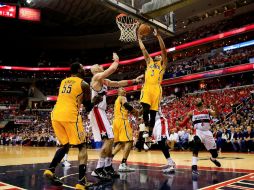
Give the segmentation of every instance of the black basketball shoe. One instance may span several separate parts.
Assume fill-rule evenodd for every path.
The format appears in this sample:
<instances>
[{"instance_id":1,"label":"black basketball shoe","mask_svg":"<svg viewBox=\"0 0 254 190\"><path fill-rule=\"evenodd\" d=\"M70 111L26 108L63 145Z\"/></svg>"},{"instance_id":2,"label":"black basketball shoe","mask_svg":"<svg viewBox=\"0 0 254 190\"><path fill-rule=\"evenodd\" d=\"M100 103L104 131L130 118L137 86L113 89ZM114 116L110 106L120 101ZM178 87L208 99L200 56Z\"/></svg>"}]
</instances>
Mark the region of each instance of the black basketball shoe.
<instances>
[{"instance_id":1,"label":"black basketball shoe","mask_svg":"<svg viewBox=\"0 0 254 190\"><path fill-rule=\"evenodd\" d=\"M104 168L97 168L90 174L93 176L103 180L109 180L110 179L110 175L109 177L106 172L105 173Z\"/></svg>"},{"instance_id":2,"label":"black basketball shoe","mask_svg":"<svg viewBox=\"0 0 254 190\"><path fill-rule=\"evenodd\" d=\"M199 175L199 173L197 169L197 165L192 165L192 174L197 175Z\"/></svg>"},{"instance_id":3,"label":"black basketball shoe","mask_svg":"<svg viewBox=\"0 0 254 190\"><path fill-rule=\"evenodd\" d=\"M214 160L213 161L211 157L210 159L217 167L221 167L221 163L217 160L216 159Z\"/></svg>"},{"instance_id":4,"label":"black basketball shoe","mask_svg":"<svg viewBox=\"0 0 254 190\"><path fill-rule=\"evenodd\" d=\"M104 168L104 169L107 174L113 178L119 178L120 176L114 169L112 166L112 165L109 166Z\"/></svg>"}]
</instances>

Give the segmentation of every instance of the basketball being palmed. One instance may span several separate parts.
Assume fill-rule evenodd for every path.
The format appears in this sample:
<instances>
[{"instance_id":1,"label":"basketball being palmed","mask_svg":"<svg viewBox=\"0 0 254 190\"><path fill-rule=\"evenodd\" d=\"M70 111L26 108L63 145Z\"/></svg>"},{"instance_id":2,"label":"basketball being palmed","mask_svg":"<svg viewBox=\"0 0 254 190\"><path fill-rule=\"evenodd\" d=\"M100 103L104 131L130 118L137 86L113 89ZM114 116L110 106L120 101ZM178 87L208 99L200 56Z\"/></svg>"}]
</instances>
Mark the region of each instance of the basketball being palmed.
<instances>
[{"instance_id":1,"label":"basketball being palmed","mask_svg":"<svg viewBox=\"0 0 254 190\"><path fill-rule=\"evenodd\" d=\"M149 26L145 24L141 24L138 30L138 34L142 36L144 36L148 35L151 31L151 30L150 26Z\"/></svg>"}]
</instances>

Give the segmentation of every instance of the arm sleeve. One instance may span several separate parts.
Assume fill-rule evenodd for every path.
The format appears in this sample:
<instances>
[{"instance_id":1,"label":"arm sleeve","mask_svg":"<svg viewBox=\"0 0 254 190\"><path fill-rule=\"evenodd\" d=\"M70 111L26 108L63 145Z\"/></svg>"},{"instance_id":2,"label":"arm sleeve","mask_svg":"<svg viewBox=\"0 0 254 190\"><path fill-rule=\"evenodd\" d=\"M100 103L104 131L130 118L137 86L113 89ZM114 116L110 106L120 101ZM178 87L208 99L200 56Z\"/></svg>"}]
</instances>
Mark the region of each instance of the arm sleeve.
<instances>
[{"instance_id":1,"label":"arm sleeve","mask_svg":"<svg viewBox=\"0 0 254 190\"><path fill-rule=\"evenodd\" d=\"M134 108L126 102L122 105L126 108L124 109L126 109L130 112L133 111Z\"/></svg>"}]
</instances>

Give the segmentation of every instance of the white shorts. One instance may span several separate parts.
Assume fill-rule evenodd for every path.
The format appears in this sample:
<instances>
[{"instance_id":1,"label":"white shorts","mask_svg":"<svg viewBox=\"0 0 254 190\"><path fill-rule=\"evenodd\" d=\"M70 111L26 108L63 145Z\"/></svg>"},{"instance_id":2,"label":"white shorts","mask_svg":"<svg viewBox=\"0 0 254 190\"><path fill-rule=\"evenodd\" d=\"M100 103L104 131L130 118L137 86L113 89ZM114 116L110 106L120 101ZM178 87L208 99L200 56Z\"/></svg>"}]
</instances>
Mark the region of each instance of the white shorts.
<instances>
[{"instance_id":1,"label":"white shorts","mask_svg":"<svg viewBox=\"0 0 254 190\"><path fill-rule=\"evenodd\" d=\"M158 142L159 140L160 142L162 138L167 138L165 139L169 140L168 125L167 120L163 118L159 119L157 119L155 123L155 125L153 129L153 136L154 140Z\"/></svg>"},{"instance_id":2,"label":"white shorts","mask_svg":"<svg viewBox=\"0 0 254 190\"><path fill-rule=\"evenodd\" d=\"M108 119L105 111L97 107L94 107L90 113L90 125L91 125L94 138L94 141L97 142L102 141L103 138L113 139L114 138L113 131L112 127Z\"/></svg>"},{"instance_id":3,"label":"white shorts","mask_svg":"<svg viewBox=\"0 0 254 190\"><path fill-rule=\"evenodd\" d=\"M207 150L216 149L217 147L215 141L215 140L211 131L206 131L198 130L197 128L196 133L196 134L200 139L202 143L203 143Z\"/></svg>"}]
</instances>

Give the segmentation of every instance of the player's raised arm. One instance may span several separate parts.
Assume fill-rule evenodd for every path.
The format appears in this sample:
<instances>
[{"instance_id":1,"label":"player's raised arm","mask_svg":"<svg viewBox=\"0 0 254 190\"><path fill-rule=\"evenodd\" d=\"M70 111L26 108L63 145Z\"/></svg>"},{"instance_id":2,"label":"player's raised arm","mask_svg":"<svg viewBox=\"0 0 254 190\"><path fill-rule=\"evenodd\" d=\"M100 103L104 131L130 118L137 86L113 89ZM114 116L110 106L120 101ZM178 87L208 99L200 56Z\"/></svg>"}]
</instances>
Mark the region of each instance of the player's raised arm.
<instances>
[{"instance_id":1,"label":"player's raised arm","mask_svg":"<svg viewBox=\"0 0 254 190\"><path fill-rule=\"evenodd\" d=\"M158 39L161 51L162 59L164 67L166 67L168 63L167 52L165 44L161 36L157 31L158 30L154 29L154 34Z\"/></svg>"},{"instance_id":2,"label":"player's raised arm","mask_svg":"<svg viewBox=\"0 0 254 190\"><path fill-rule=\"evenodd\" d=\"M104 82L104 84L110 87L120 87L129 86L135 84L137 84L141 82L144 76L145 75L141 75L136 78L131 80L112 81L108 79L105 79Z\"/></svg>"},{"instance_id":3,"label":"player's raised arm","mask_svg":"<svg viewBox=\"0 0 254 190\"><path fill-rule=\"evenodd\" d=\"M142 36L138 34L138 40L139 46L142 52L145 59L146 63L149 63L150 59L151 58L144 45L142 40Z\"/></svg>"},{"instance_id":4,"label":"player's raised arm","mask_svg":"<svg viewBox=\"0 0 254 190\"><path fill-rule=\"evenodd\" d=\"M112 74L117 70L119 63L119 58L117 54L115 53L113 53L113 58L114 62L111 64L109 68L108 68L104 71L95 75L95 80L99 80L104 79L111 75Z\"/></svg>"}]
</instances>

